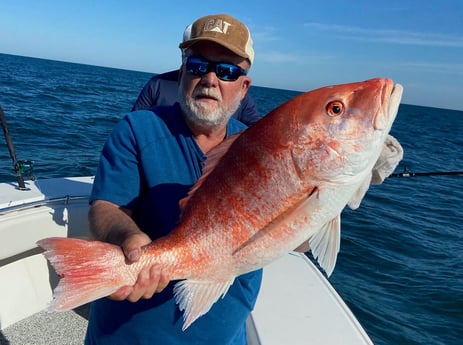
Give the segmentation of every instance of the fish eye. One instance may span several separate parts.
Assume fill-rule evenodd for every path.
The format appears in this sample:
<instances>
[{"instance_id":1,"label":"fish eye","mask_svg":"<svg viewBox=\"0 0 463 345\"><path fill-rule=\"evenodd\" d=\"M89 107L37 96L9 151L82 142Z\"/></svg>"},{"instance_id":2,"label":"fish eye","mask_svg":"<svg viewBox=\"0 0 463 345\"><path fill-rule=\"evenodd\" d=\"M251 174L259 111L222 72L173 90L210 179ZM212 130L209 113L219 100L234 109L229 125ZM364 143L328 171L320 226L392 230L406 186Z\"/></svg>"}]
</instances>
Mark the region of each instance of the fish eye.
<instances>
[{"instance_id":1,"label":"fish eye","mask_svg":"<svg viewBox=\"0 0 463 345\"><path fill-rule=\"evenodd\" d=\"M333 102L329 102L326 107L327 114L332 117L338 116L342 114L343 113L345 108L344 104L340 101L331 101Z\"/></svg>"}]
</instances>

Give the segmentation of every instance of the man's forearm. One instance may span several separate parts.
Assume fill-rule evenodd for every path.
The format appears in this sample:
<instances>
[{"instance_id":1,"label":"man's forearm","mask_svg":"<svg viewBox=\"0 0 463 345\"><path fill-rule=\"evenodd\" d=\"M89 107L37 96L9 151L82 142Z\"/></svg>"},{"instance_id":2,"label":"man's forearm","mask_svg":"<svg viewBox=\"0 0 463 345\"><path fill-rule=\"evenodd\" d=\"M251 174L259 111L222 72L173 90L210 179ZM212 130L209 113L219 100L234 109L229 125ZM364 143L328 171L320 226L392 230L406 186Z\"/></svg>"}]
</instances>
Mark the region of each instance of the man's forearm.
<instances>
[{"instance_id":1,"label":"man's forearm","mask_svg":"<svg viewBox=\"0 0 463 345\"><path fill-rule=\"evenodd\" d=\"M134 234L141 233L141 231L131 217L129 211L123 209L117 205L103 200L95 200L90 207L88 218L89 216L90 233L94 239L111 243L121 246L125 240L129 235Z\"/></svg>"}]
</instances>

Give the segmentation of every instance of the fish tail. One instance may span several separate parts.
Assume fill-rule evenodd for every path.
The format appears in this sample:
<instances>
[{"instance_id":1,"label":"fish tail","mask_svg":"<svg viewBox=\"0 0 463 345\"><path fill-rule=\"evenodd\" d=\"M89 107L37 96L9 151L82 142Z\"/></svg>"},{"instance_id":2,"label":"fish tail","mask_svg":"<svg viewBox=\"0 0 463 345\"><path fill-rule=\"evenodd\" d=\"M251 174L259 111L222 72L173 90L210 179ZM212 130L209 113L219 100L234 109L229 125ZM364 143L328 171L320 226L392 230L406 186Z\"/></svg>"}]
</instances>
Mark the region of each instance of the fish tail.
<instances>
[{"instance_id":1,"label":"fish tail","mask_svg":"<svg viewBox=\"0 0 463 345\"><path fill-rule=\"evenodd\" d=\"M41 239L37 245L44 249L44 255L61 278L58 285L54 290L53 298L48 307L48 311L66 311L108 295L116 291L120 287L131 283L125 281L121 269L125 264L124 256L120 248L114 245L102 242L60 237Z\"/></svg>"}]
</instances>

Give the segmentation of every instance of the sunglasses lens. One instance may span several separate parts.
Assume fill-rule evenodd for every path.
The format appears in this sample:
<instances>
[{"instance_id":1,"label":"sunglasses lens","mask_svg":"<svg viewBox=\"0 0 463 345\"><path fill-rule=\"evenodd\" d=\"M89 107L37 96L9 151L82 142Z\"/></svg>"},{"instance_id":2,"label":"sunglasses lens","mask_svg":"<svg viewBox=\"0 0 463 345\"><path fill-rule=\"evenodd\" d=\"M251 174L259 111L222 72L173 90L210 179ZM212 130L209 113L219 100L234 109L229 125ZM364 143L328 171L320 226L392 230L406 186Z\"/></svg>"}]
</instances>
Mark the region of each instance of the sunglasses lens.
<instances>
[{"instance_id":1,"label":"sunglasses lens","mask_svg":"<svg viewBox=\"0 0 463 345\"><path fill-rule=\"evenodd\" d=\"M216 63L212 62L196 57L188 57L186 63L186 67L187 71L193 74L201 76L209 72L214 67L214 71L219 79L225 81L234 81L238 79L241 75L246 75L246 71L239 66L227 63Z\"/></svg>"},{"instance_id":2,"label":"sunglasses lens","mask_svg":"<svg viewBox=\"0 0 463 345\"><path fill-rule=\"evenodd\" d=\"M242 74L242 69L239 67L235 65L223 63L220 63L216 65L216 74L219 79L226 81L234 81L238 79Z\"/></svg>"},{"instance_id":3,"label":"sunglasses lens","mask_svg":"<svg viewBox=\"0 0 463 345\"><path fill-rule=\"evenodd\" d=\"M209 64L207 61L197 58L188 57L186 64L186 69L191 73L195 75L203 75L207 73L208 72Z\"/></svg>"}]
</instances>

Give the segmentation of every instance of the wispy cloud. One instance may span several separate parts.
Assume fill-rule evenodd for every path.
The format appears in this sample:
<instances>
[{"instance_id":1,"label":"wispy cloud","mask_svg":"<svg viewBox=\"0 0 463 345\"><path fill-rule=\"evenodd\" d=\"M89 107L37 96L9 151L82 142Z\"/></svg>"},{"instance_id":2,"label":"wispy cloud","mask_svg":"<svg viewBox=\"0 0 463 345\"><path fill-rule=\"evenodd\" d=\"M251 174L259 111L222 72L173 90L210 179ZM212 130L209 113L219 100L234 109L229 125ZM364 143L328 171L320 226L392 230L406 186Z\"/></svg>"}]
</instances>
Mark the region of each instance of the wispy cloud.
<instances>
[{"instance_id":1,"label":"wispy cloud","mask_svg":"<svg viewBox=\"0 0 463 345\"><path fill-rule=\"evenodd\" d=\"M252 36L255 43L258 42L263 43L268 42L272 42L280 40L280 38L277 31L275 27L269 26L265 26L263 27L257 27L255 28L251 27Z\"/></svg>"},{"instance_id":2,"label":"wispy cloud","mask_svg":"<svg viewBox=\"0 0 463 345\"><path fill-rule=\"evenodd\" d=\"M454 77L454 78L463 76L463 63L441 63L419 62L404 62L396 65L404 70L408 70L425 71L429 73L435 72L441 74L445 73Z\"/></svg>"},{"instance_id":3,"label":"wispy cloud","mask_svg":"<svg viewBox=\"0 0 463 345\"><path fill-rule=\"evenodd\" d=\"M293 54L289 54L276 51L268 51L264 54L261 54L261 59L264 61L275 63L296 63L300 60L297 56Z\"/></svg>"},{"instance_id":4,"label":"wispy cloud","mask_svg":"<svg viewBox=\"0 0 463 345\"><path fill-rule=\"evenodd\" d=\"M336 58L336 55L320 54L308 54L304 52L298 53L288 53L275 50L268 50L259 52L259 60L272 63L288 63L300 65L304 65L309 64L311 65L329 62L333 62Z\"/></svg>"},{"instance_id":5,"label":"wispy cloud","mask_svg":"<svg viewBox=\"0 0 463 345\"><path fill-rule=\"evenodd\" d=\"M429 46L438 47L448 47L463 48L463 37L449 35L430 33L405 31L389 29L372 29L349 26L316 23L312 22L310 23L305 23L304 26L309 29L321 32L325 32L334 35L340 38L355 40L407 45Z\"/></svg>"}]
</instances>

